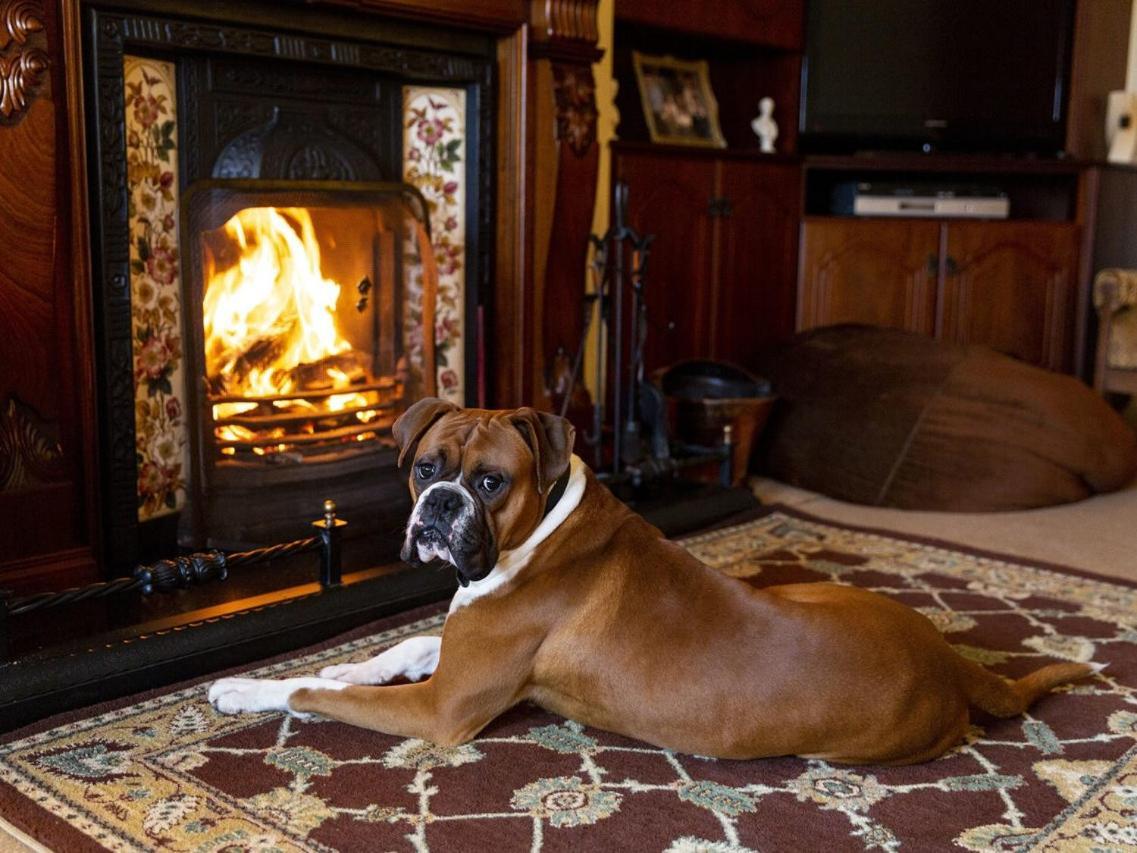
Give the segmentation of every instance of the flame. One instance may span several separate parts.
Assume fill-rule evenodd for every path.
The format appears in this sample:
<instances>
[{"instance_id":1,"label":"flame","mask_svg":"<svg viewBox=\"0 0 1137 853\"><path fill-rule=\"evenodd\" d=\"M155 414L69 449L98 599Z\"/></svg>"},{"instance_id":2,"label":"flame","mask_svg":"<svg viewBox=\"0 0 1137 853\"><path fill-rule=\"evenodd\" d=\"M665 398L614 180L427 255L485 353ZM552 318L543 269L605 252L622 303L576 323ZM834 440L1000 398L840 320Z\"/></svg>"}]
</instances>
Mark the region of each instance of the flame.
<instances>
[{"instance_id":1,"label":"flame","mask_svg":"<svg viewBox=\"0 0 1137 853\"><path fill-rule=\"evenodd\" d=\"M239 252L238 262L224 269L217 269L215 259L207 253L206 286L203 304L206 372L224 394L247 396L274 396L299 391L294 373L298 367L349 351L352 347L336 327L335 308L342 286L321 274L320 251L311 217L306 208L243 208L222 227Z\"/></svg>"},{"instance_id":2,"label":"flame","mask_svg":"<svg viewBox=\"0 0 1137 853\"><path fill-rule=\"evenodd\" d=\"M336 433L350 423L369 425L381 417L381 397L374 385L362 388L355 383L372 381L366 353L356 352L338 327L335 311L342 285L322 273L320 248L308 209L255 207L240 210L221 229L237 259L230 262L227 252L206 252L203 316L206 370L211 395L228 399L213 403L214 433L224 455L235 456L235 444L259 456L272 456L296 447L296 439L328 431L342 441L375 441L377 432ZM219 269L219 257L229 265Z\"/></svg>"}]
</instances>

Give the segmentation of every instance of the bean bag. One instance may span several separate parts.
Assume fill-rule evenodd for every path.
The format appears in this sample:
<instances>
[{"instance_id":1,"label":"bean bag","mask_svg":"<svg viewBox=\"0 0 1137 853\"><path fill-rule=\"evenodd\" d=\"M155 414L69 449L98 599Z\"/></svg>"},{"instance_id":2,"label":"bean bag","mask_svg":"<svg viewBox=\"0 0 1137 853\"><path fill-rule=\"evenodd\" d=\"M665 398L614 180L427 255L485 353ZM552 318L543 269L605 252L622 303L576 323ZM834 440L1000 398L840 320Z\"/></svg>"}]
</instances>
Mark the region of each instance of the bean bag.
<instances>
[{"instance_id":1,"label":"bean bag","mask_svg":"<svg viewBox=\"0 0 1137 853\"><path fill-rule=\"evenodd\" d=\"M919 510L994 511L1031 508L1070 502L1123 487L1137 474L1137 436L1112 408L1078 379L1038 368L982 346L948 343L898 330L860 326L833 326L802 333L785 346L762 357L755 369L770 380L779 399L761 440L759 470L775 479L853 503Z\"/></svg>"}]
</instances>

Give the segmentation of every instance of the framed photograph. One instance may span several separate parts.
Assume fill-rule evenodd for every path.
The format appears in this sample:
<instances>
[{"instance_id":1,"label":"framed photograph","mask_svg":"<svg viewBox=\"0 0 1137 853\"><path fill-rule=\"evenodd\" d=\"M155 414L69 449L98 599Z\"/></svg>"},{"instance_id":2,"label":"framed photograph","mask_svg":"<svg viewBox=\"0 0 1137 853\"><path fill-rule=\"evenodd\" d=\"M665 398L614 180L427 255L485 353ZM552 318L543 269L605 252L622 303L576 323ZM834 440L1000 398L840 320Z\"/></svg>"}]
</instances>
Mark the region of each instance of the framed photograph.
<instances>
[{"instance_id":1,"label":"framed photograph","mask_svg":"<svg viewBox=\"0 0 1137 853\"><path fill-rule=\"evenodd\" d=\"M659 143L724 148L726 144L719 127L717 103L710 86L707 62L703 60L682 60L667 56L650 56L633 51L633 61L643 108L652 143Z\"/></svg>"}]
</instances>

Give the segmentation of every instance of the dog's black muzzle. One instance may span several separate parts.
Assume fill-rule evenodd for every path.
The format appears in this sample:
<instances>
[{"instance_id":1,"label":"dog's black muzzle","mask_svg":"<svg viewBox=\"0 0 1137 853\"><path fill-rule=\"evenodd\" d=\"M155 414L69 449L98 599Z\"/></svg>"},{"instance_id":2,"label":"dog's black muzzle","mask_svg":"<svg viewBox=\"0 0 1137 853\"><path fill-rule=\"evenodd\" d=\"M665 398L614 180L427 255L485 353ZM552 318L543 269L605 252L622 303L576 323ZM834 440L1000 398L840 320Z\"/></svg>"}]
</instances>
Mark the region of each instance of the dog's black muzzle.
<instances>
[{"instance_id":1,"label":"dog's black muzzle","mask_svg":"<svg viewBox=\"0 0 1137 853\"><path fill-rule=\"evenodd\" d=\"M465 524L457 524L466 506L466 500L456 489L438 488L425 496L418 511L418 520L404 544L399 557L411 565L422 565L418 552L418 544L445 547L449 552L460 586L468 586L470 582L482 580L491 572L496 562L497 552L486 524L482 507L476 504L472 506L472 513Z\"/></svg>"}]
</instances>

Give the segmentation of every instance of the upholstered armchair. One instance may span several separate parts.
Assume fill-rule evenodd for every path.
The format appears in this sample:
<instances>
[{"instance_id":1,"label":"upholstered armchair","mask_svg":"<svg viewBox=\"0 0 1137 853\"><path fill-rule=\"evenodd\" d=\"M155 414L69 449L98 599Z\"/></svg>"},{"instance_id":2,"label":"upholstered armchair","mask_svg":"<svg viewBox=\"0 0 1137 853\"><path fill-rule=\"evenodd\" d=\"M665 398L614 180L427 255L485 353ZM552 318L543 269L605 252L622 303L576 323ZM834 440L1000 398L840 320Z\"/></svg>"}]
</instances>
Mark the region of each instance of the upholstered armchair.
<instances>
[{"instance_id":1,"label":"upholstered armchair","mask_svg":"<svg viewBox=\"0 0 1137 853\"><path fill-rule=\"evenodd\" d=\"M1137 269L1111 269L1100 270L1095 279L1093 293L1094 304L1098 313L1099 323L1094 385L1101 392L1118 392L1137 395Z\"/></svg>"}]
</instances>

